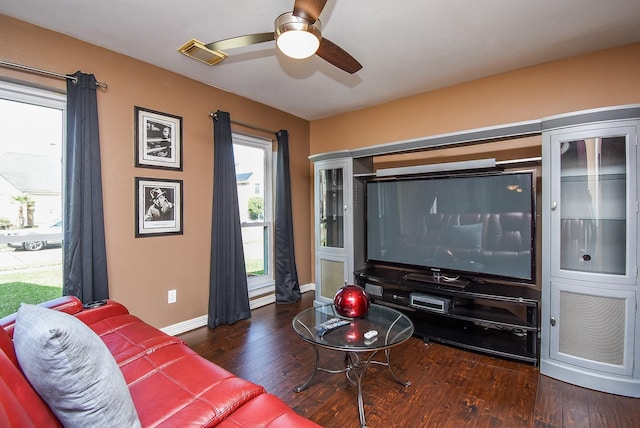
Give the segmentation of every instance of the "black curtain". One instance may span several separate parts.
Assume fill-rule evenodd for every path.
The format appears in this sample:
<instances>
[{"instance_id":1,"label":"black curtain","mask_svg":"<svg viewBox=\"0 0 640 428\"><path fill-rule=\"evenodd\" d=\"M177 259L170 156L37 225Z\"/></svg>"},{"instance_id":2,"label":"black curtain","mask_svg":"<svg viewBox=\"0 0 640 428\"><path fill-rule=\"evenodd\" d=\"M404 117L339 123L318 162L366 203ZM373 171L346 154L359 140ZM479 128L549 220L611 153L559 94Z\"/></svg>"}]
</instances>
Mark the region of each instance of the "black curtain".
<instances>
[{"instance_id":1,"label":"black curtain","mask_svg":"<svg viewBox=\"0 0 640 428\"><path fill-rule=\"evenodd\" d=\"M63 255L64 267L63 295L72 295L77 297L84 303L109 298L103 208L100 147L95 75L77 72L73 75L78 81L67 80L67 135L64 177Z\"/></svg>"},{"instance_id":2,"label":"black curtain","mask_svg":"<svg viewBox=\"0 0 640 428\"><path fill-rule=\"evenodd\" d=\"M291 183L289 163L288 132L280 129L276 134L278 144L277 157L275 216L275 290L277 303L291 303L300 300L301 296L295 260L294 241L292 219L291 192Z\"/></svg>"},{"instance_id":3,"label":"black curtain","mask_svg":"<svg viewBox=\"0 0 640 428\"><path fill-rule=\"evenodd\" d=\"M214 175L211 243L210 284L208 326L213 328L221 324L232 324L239 320L251 317L239 211L230 116L227 112L217 111L214 117Z\"/></svg>"}]
</instances>

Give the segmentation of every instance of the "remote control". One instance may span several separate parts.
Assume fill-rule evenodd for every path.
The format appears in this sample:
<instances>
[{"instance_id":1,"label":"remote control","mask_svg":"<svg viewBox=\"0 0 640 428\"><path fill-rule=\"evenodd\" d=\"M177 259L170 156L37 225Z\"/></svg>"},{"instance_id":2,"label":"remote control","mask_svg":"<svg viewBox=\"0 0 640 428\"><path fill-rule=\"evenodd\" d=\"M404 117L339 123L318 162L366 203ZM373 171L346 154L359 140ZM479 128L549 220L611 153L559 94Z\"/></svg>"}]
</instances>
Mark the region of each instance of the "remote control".
<instances>
[{"instance_id":1,"label":"remote control","mask_svg":"<svg viewBox=\"0 0 640 428\"><path fill-rule=\"evenodd\" d=\"M319 337L323 337L327 332L334 330L342 326L350 324L350 321L344 319L338 318L332 318L323 322L315 327Z\"/></svg>"}]
</instances>

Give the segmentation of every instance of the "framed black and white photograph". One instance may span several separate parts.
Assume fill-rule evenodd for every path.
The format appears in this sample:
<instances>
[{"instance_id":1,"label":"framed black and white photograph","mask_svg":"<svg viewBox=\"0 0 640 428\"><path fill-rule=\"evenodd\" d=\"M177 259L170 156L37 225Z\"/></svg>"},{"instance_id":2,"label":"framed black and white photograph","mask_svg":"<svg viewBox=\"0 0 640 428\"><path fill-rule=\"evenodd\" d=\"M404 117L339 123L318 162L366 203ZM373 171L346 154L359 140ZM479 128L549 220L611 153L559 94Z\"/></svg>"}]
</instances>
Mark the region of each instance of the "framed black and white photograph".
<instances>
[{"instance_id":1,"label":"framed black and white photograph","mask_svg":"<svg viewBox=\"0 0 640 428\"><path fill-rule=\"evenodd\" d=\"M135 144L136 148L135 167L142 167L182 170L182 117L147 109L135 106L134 112L135 118Z\"/></svg>"},{"instance_id":2,"label":"framed black and white photograph","mask_svg":"<svg viewBox=\"0 0 640 428\"><path fill-rule=\"evenodd\" d=\"M183 181L136 177L135 182L135 199L136 206L135 215L136 227L135 236L140 237L177 234L183 234Z\"/></svg>"}]
</instances>

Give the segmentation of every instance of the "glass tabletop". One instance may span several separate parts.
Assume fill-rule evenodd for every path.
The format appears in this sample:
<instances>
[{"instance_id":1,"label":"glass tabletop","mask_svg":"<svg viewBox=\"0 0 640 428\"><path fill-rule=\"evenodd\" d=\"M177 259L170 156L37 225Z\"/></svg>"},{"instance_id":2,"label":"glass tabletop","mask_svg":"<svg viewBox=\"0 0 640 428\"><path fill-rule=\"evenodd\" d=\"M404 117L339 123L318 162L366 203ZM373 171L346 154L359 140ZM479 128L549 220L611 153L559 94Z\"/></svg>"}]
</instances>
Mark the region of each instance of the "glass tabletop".
<instances>
[{"instance_id":1,"label":"glass tabletop","mask_svg":"<svg viewBox=\"0 0 640 428\"><path fill-rule=\"evenodd\" d=\"M372 304L368 313L364 317L355 319L343 317L337 313L333 303L309 308L299 313L293 320L293 327L296 333L304 340L315 345L336 350L355 351L361 351L386 349L399 344L407 340L413 335L414 329L412 321L404 314L394 309L382 305ZM334 329L322 333L321 324L333 321L344 321L345 324Z\"/></svg>"}]
</instances>

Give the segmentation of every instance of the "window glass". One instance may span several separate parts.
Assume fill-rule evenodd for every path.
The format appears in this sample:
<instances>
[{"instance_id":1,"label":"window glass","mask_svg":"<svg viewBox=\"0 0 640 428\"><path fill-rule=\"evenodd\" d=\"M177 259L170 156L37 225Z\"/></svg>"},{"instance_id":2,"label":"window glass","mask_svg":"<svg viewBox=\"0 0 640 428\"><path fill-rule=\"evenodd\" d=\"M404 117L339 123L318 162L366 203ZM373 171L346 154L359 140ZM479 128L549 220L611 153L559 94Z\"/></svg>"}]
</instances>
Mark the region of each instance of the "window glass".
<instances>
[{"instance_id":1,"label":"window glass","mask_svg":"<svg viewBox=\"0 0 640 428\"><path fill-rule=\"evenodd\" d=\"M234 151L240 218L242 229L243 244L248 283L250 291L273 285L272 238L272 155L272 141L233 134Z\"/></svg>"},{"instance_id":2,"label":"window glass","mask_svg":"<svg viewBox=\"0 0 640 428\"><path fill-rule=\"evenodd\" d=\"M7 83L0 81L0 317L16 311L21 302L38 303L62 296L62 157L63 149L65 96L58 94Z\"/></svg>"}]
</instances>

